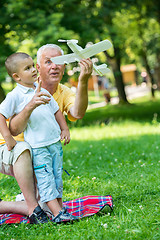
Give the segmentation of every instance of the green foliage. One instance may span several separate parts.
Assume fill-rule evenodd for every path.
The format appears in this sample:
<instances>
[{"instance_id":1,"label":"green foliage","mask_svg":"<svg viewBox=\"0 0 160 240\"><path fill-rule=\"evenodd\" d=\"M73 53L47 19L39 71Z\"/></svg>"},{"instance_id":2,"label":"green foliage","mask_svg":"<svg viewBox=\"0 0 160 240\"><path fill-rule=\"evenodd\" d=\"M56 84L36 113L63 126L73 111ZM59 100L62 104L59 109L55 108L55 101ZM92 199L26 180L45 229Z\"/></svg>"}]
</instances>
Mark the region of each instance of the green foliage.
<instances>
[{"instance_id":1,"label":"green foliage","mask_svg":"<svg viewBox=\"0 0 160 240\"><path fill-rule=\"evenodd\" d=\"M126 57L124 58L125 62L123 63L127 64L126 60L127 61L132 61L137 63L137 65L139 64L141 59L140 56L142 57L145 51L148 57L150 66L152 67L156 66L157 56L157 51L159 51L160 47L159 35L160 33L160 26L158 22L153 18L149 18L145 9L143 14L137 7L133 7L128 10L122 9L121 12L117 12L116 16L114 19L114 25L117 27L116 30L118 36L117 41L121 39L122 39L121 44L125 42L125 49L124 53L126 53ZM130 29L130 31L127 30ZM120 34L121 36L118 35ZM119 42L118 45L120 44Z\"/></svg>"},{"instance_id":2,"label":"green foliage","mask_svg":"<svg viewBox=\"0 0 160 240\"><path fill-rule=\"evenodd\" d=\"M78 39L81 46L85 47L87 42L97 42L101 40L107 39L111 40L113 44L113 48L101 55L100 61L105 62L107 58L107 63L114 73L118 90L118 94L125 100L123 89L123 82L121 79L120 65L124 64L135 63L140 68L147 62L149 68L153 70L157 64L158 67L160 43L159 38L160 31L159 22L159 5L157 2L144 0L140 1L132 0L111 0L107 1L103 0L81 0L45 0L41 1L21 0L16 1L12 0L1 0L0 5L0 50L1 54L0 59L0 83L5 80L7 74L4 67L4 62L7 56L16 51L24 51L28 53L36 60L36 50L43 44L48 43L56 43L59 38L69 39L74 38ZM61 45L66 54L69 51L66 45Z\"/></svg>"},{"instance_id":3,"label":"green foliage","mask_svg":"<svg viewBox=\"0 0 160 240\"><path fill-rule=\"evenodd\" d=\"M9 0L1 2L2 7L0 10L0 31L1 35L0 40L0 45L2 48L0 62L4 67L4 62L7 56L16 51L22 50L30 54L35 59L37 49L43 44L57 42L57 39L62 38L73 38L74 33L70 30L67 31L60 23L63 13L59 13L56 9L58 5L57 1L47 1L49 0L39 2L35 1L26 0L16 1ZM0 82L5 80L6 72L4 68L0 68L1 74Z\"/></svg>"}]
</instances>

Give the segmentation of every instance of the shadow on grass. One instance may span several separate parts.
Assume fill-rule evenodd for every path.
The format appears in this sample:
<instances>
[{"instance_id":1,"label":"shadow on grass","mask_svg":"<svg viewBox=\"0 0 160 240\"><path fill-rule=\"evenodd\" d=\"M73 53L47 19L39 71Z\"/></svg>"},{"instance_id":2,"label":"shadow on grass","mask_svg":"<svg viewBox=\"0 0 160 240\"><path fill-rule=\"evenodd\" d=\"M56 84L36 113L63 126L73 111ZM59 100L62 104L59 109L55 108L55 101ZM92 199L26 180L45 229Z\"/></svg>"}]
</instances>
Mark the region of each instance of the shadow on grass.
<instances>
[{"instance_id":1,"label":"shadow on grass","mask_svg":"<svg viewBox=\"0 0 160 240\"><path fill-rule=\"evenodd\" d=\"M67 120L68 124L70 127L75 126L75 127L80 126L85 126L93 124L100 124L103 122L106 124L111 121L113 121L129 119L141 121L152 121L155 117L157 121L160 121L160 100L154 100L156 101L151 100L151 101L140 103L132 104L120 105L108 105L104 107L100 108L98 108L87 111L83 119L79 120L75 122L70 122Z\"/></svg>"}]
</instances>

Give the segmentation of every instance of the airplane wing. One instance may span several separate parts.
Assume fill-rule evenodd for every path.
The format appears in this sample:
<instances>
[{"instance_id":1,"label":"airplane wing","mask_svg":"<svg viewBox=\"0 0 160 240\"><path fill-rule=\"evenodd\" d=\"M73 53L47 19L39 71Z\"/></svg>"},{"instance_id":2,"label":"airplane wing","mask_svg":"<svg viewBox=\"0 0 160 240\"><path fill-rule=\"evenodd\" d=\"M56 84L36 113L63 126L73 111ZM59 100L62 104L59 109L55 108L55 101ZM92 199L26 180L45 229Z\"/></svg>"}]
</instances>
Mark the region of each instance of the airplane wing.
<instances>
[{"instance_id":1,"label":"airplane wing","mask_svg":"<svg viewBox=\"0 0 160 240\"><path fill-rule=\"evenodd\" d=\"M67 64L78 61L79 60L81 59L76 55L78 54L72 53L71 54L67 54L65 55L59 56L52 58L51 59L52 62L56 64L61 64L59 65L63 64L61 65L66 64Z\"/></svg>"},{"instance_id":2,"label":"airplane wing","mask_svg":"<svg viewBox=\"0 0 160 240\"><path fill-rule=\"evenodd\" d=\"M81 59L86 58L88 58L94 55L95 55L100 52L104 51L108 49L113 46L109 40L105 40L91 46L81 50L79 50L77 54L75 53L68 54L51 58L51 61L55 63L56 64L67 64L78 61Z\"/></svg>"},{"instance_id":3,"label":"airplane wing","mask_svg":"<svg viewBox=\"0 0 160 240\"><path fill-rule=\"evenodd\" d=\"M111 47L112 47L112 45L110 41L109 40L105 40L103 41L102 41L86 48L80 51L81 55L83 55L84 58L88 58L99 53L108 49Z\"/></svg>"}]
</instances>

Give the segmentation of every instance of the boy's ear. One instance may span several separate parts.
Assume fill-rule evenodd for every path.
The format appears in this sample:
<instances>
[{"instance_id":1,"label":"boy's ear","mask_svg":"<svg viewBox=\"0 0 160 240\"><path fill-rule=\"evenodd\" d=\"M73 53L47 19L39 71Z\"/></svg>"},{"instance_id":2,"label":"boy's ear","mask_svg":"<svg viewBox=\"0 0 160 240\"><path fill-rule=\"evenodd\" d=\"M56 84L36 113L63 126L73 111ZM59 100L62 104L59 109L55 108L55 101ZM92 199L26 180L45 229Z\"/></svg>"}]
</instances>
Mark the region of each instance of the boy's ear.
<instances>
[{"instance_id":1,"label":"boy's ear","mask_svg":"<svg viewBox=\"0 0 160 240\"><path fill-rule=\"evenodd\" d=\"M20 81L20 78L18 74L16 73L14 73L13 72L12 77L15 81Z\"/></svg>"}]
</instances>

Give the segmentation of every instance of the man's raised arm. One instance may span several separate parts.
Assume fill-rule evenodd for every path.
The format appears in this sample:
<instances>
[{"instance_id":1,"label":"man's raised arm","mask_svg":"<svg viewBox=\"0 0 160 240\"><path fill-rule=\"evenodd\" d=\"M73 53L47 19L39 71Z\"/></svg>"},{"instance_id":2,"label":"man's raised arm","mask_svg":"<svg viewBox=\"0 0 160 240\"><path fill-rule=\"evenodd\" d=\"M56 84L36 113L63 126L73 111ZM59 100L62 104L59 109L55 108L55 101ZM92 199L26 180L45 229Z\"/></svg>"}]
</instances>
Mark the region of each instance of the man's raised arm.
<instances>
[{"instance_id":1,"label":"man's raised arm","mask_svg":"<svg viewBox=\"0 0 160 240\"><path fill-rule=\"evenodd\" d=\"M93 68L93 64L91 60L92 59L84 59L79 62L81 70L78 81L78 85L76 95L75 101L74 105L70 108L70 114L76 119L80 119L84 117L88 104L88 80L91 75Z\"/></svg>"}]
</instances>

